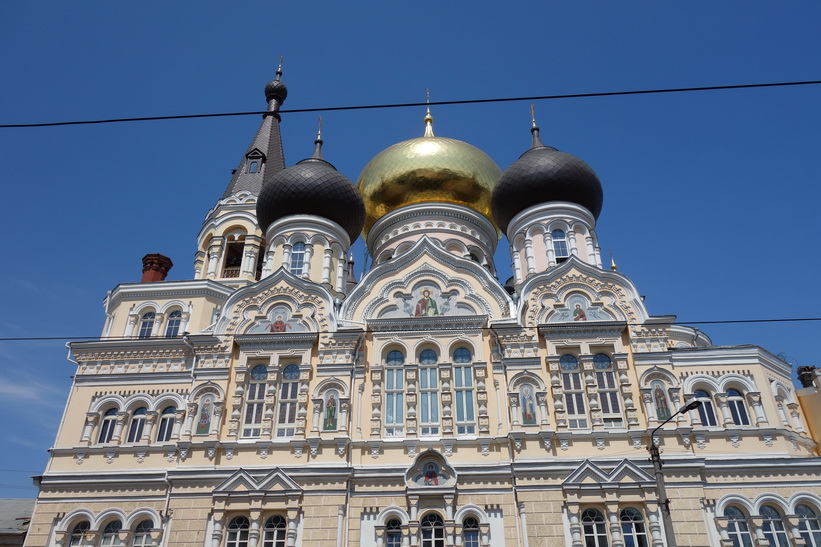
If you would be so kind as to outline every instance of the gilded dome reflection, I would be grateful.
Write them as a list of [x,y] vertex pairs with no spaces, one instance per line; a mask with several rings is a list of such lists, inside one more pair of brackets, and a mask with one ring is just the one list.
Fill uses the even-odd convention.
[[365,201],[366,217],[364,231],[366,235],[375,222],[386,214],[402,206],[425,202],[441,202],[452,203],[472,208],[493,222],[490,207],[490,198],[493,188],[501,174],[500,168],[483,152],[474,146],[458,140],[432,136],[426,136],[398,143],[382,151],[367,164],[360,175],[357,185]]

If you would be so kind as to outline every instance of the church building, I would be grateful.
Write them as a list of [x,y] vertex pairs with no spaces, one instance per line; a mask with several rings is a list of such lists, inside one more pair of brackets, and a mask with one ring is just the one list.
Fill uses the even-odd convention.
[[[36,479],[39,492],[26,543],[28,547],[517,547],[821,546],[821,378],[811,367],[801,372],[802,389],[794,387],[790,364],[758,346],[716,346],[703,331],[676,323],[675,316],[651,315],[634,283],[602,257],[595,225],[604,205],[602,184],[593,169],[579,158],[543,144],[535,121],[530,129],[532,145],[503,172],[485,152],[460,140],[435,135],[430,111],[415,138],[389,146],[369,161],[354,184],[324,157],[319,135],[313,156],[286,167],[278,112],[288,96],[280,72],[265,88],[267,112],[225,189],[201,224],[190,280],[166,281],[172,260],[160,254],[145,255],[142,283],[120,283],[107,294],[100,340],[70,343],[73,383],[46,471]],[[510,242],[511,279],[499,281],[494,257],[502,235]],[[356,280],[350,250],[362,236],[373,265]]]

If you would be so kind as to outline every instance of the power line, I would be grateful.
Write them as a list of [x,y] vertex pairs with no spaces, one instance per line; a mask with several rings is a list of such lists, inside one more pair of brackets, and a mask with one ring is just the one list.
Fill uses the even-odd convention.
[[[780,82],[675,88],[582,93],[520,97],[469,99],[445,101],[383,104],[307,108],[301,109],[282,109],[279,113],[301,113],[377,109],[400,108],[428,106],[506,102],[588,98],[620,96],[711,91],[811,85],[821,84],[821,80]],[[45,127],[133,122],[241,116],[271,114],[267,111],[248,111],[240,112],[197,114],[123,118],[35,123],[13,124],[0,124],[0,129]]]
[[[85,340],[100,341],[113,341],[132,342],[136,340],[151,340],[155,341],[169,339],[159,336],[143,339],[131,337],[110,337],[88,336],[56,336],[52,337],[0,337],[0,342],[5,341],[81,341]],[[781,318],[759,319],[723,320],[699,321],[679,321],[668,323],[672,325],[684,325],[682,326],[713,324],[738,324],[761,323],[806,322],[816,322],[821,321],[821,317],[810,317],[808,318]],[[546,325],[552,328],[582,328],[590,325],[585,322],[575,322],[573,323],[553,323]],[[498,331],[498,327],[477,327],[462,329],[467,330]],[[388,329],[389,332],[407,333],[418,332],[418,329]],[[207,333],[208,336],[230,336],[226,333]],[[319,331],[301,331],[300,334],[319,334]],[[644,323],[629,323],[625,326],[644,326]],[[365,332],[374,333],[383,332],[364,328]],[[437,330],[453,330],[447,326]],[[191,333],[192,336],[197,336],[202,334]],[[520,327],[524,328],[534,328],[532,327]]]

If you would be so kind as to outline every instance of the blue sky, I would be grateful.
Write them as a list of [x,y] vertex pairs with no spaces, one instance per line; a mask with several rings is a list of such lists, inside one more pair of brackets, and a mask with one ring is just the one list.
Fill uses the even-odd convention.
[[[816,2],[517,2],[505,8],[498,2],[141,2],[3,2],[0,6],[0,124],[261,110],[265,109],[263,90],[282,54],[289,96],[284,109],[423,101],[428,87],[433,101],[821,79],[818,65],[820,4]],[[598,172],[606,197],[597,229],[604,255],[612,249],[620,270],[634,280],[652,314],[675,314],[683,321],[816,317],[821,301],[814,282],[820,266],[817,213],[820,194],[816,163],[821,139],[821,85],[732,91],[544,101],[535,106],[544,142],[583,158]],[[98,336],[103,324],[102,298],[116,283],[139,281],[142,255],[161,251],[175,262],[170,279],[191,278],[198,227],[223,190],[260,121],[250,117],[34,129],[0,129],[0,174],[4,191],[2,225],[6,258],[0,262],[0,337]],[[74,371],[62,342],[0,342],[0,414],[3,418],[0,497],[34,497],[28,476],[43,471]],[[325,157],[353,181],[372,156],[392,143],[422,135],[423,108],[324,113]],[[486,151],[504,170],[530,145],[528,103],[434,107],[435,134],[464,140]],[[758,344],[799,364],[817,364],[818,322],[703,326],[716,344]],[[311,155],[316,114],[282,114],[287,164]],[[501,276],[507,276],[509,260],[497,253]],[[356,255],[358,273],[362,264],[361,242]]]

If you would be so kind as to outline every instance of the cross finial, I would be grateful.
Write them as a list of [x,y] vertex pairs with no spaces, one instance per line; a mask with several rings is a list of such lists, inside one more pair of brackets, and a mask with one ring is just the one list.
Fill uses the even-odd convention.
[[282,71],[283,57],[281,54],[279,57],[279,63],[278,68],[276,73],[277,77],[276,79],[279,81],[282,74]]
[[424,119],[426,125],[425,130],[424,137],[433,137],[434,135],[432,126],[433,120],[432,116],[430,112],[430,90],[426,88],[426,98],[427,108],[426,115]]
[[611,266],[611,270],[613,271],[617,271],[617,266],[614,260],[613,253],[612,249],[610,250]]

